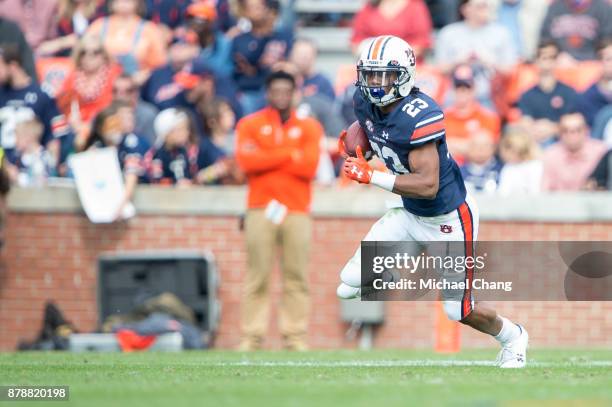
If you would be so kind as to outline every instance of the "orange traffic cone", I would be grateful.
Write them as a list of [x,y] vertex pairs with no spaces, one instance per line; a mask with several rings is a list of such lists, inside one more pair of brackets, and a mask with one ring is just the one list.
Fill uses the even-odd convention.
[[441,301],[436,301],[435,304],[436,309],[435,332],[435,351],[439,353],[455,353],[460,351],[460,325],[458,322],[449,320],[446,315]]

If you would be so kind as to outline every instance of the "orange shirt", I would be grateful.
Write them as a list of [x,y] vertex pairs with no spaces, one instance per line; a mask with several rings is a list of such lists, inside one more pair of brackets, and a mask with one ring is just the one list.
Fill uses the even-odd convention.
[[66,79],[60,92],[58,92],[57,101],[59,109],[70,119],[72,114],[72,103],[77,102],[81,121],[87,123],[91,122],[98,113],[109,105],[110,105],[113,99],[113,84],[116,78],[120,75],[122,70],[119,65],[113,64],[108,66],[105,77],[100,79],[99,90],[92,97],[88,97],[79,91],[76,79],[77,75],[76,71],[71,72]]
[[249,187],[248,208],[264,208],[274,199],[287,206],[289,211],[300,212],[309,212],[312,192],[312,182],[316,173],[320,150],[320,141],[323,135],[323,128],[314,118],[298,118],[294,111],[287,122],[283,123],[277,110],[267,107],[240,120],[236,129],[237,137],[236,160],[246,175]]
[[[153,22],[145,21],[139,38],[136,44],[134,44],[134,39],[141,23],[143,20],[139,18],[135,18],[126,22],[112,15],[110,16],[97,19],[88,29],[87,33],[96,36],[103,36],[104,47],[111,56],[116,56],[132,52],[138,61],[140,69],[152,70],[166,63],[166,43],[162,32]],[[103,33],[106,17],[108,20],[105,34]]]
[[448,109],[444,112],[447,139],[458,139],[467,140],[469,136],[481,129],[488,130],[493,136],[496,143],[500,137],[500,118],[493,112],[488,110],[479,104],[475,102],[473,106],[468,112],[460,112],[452,107]]

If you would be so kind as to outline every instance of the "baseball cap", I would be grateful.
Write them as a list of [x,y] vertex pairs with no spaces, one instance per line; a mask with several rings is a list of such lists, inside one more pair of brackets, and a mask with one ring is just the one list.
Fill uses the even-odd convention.
[[193,17],[198,18],[204,20],[214,21],[216,19],[217,15],[214,5],[207,1],[195,3],[189,6],[186,11],[187,15]]
[[193,89],[201,82],[203,78],[214,77],[212,70],[208,68],[207,64],[203,62],[198,61],[194,61],[190,66],[185,69],[178,72],[173,76],[173,81],[178,84],[183,88],[189,90]]
[[179,109],[173,108],[168,108],[158,113],[154,121],[153,125],[156,136],[155,145],[160,146],[164,144],[167,134],[174,130],[182,120],[188,120],[189,118],[185,112]]
[[463,64],[457,66],[453,71],[452,76],[453,86],[456,87],[470,87],[470,88],[474,86],[474,71],[469,65]]

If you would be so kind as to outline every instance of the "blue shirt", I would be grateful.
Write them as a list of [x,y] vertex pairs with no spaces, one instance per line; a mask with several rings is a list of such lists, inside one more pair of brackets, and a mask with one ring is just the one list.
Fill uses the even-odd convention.
[[[285,31],[275,31],[270,34],[262,37],[255,36],[252,32],[248,32],[241,34],[234,38],[231,45],[231,55],[234,66],[233,78],[240,91],[254,91],[263,89],[266,77],[270,72],[272,66],[278,62],[286,59],[291,49],[293,41],[293,33]],[[253,73],[249,72],[242,67],[242,63],[246,63],[255,69]]]
[[591,126],[593,125],[597,114],[602,108],[612,103],[612,96],[606,97],[601,91],[597,83],[596,83],[591,86],[583,93],[580,96],[580,100],[581,110],[585,116],[587,123]]
[[490,161],[483,165],[479,165],[468,163],[461,167],[461,172],[466,185],[471,192],[476,191],[493,192],[497,189],[499,182],[499,178],[503,164],[494,157]]
[[146,169],[144,163],[144,158],[150,147],[149,142],[144,138],[138,135],[132,133],[124,136],[121,142],[117,147],[119,160],[122,170],[126,173],[132,173],[138,175],[141,180],[145,180]]
[[[117,150],[120,167],[125,174],[137,174],[142,182],[146,181],[146,170],[144,162],[145,155],[150,148],[150,144],[144,137],[131,133],[130,134],[124,135],[120,143],[116,146]],[[95,142],[92,147],[100,148],[107,147],[100,141]]]
[[408,158],[411,151],[431,142],[436,142],[439,158],[439,188],[435,198],[431,200],[412,198],[402,196],[403,205],[409,212],[418,216],[431,217],[448,213],[456,209],[465,201],[466,191],[459,167],[450,155],[446,144],[442,110],[433,99],[415,88],[409,95],[401,100],[389,114],[383,114],[380,109],[368,101],[358,88],[354,94],[354,109],[360,124],[366,133],[374,152],[382,159],[389,170],[396,174],[405,174],[411,172]]
[[317,94],[323,95],[327,97],[332,101],[336,100],[335,99],[335,92],[333,87],[330,81],[326,77],[319,73],[305,79],[303,84],[302,89],[304,96],[311,96]]
[[196,177],[199,171],[213,164],[219,159],[224,156],[223,152],[218,148],[209,140],[205,138],[201,141],[200,145],[190,145],[186,147],[182,147],[171,150],[164,146],[149,150],[145,159],[150,182],[154,183],[173,184],[181,180],[186,179],[192,180]]
[[200,53],[193,61],[194,66],[199,65],[203,66],[215,74],[215,76],[227,76],[233,71],[233,65],[230,54],[231,50],[231,42],[220,31],[215,33],[214,43],[210,46],[201,49]]
[[[177,72],[172,67],[168,64],[153,71],[146,83],[141,87],[141,99],[152,104],[160,110],[176,107],[180,107],[195,111],[195,107],[187,100],[186,95],[187,91],[179,84],[174,81],[174,76]],[[215,86],[215,95],[227,101],[234,111],[238,118],[242,116],[242,111],[236,97],[236,89],[233,82],[228,78],[213,75]]]
[[189,0],[145,0],[146,12],[144,18],[158,24],[160,23],[173,29],[178,27],[184,25],[185,21],[186,10],[192,1]]
[[574,89],[560,82],[557,82],[554,89],[549,93],[544,92],[539,86],[535,86],[523,94],[519,99],[518,106],[523,115],[529,116],[534,119],[547,119],[557,123],[561,116],[576,109],[578,105],[578,96]]
[[516,48],[520,55],[524,53],[522,41],[522,32],[519,21],[519,13],[522,5],[521,4],[522,0],[516,1],[516,3],[509,3],[502,0],[498,10],[498,21],[508,29]]

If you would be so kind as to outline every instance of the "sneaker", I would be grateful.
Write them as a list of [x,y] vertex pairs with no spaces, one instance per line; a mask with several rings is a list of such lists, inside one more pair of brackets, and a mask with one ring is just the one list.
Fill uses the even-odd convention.
[[528,341],[529,338],[528,333],[523,326],[517,324],[521,331],[520,336],[514,340],[504,345],[498,355],[496,362],[498,367],[503,368],[522,368],[526,366]]

